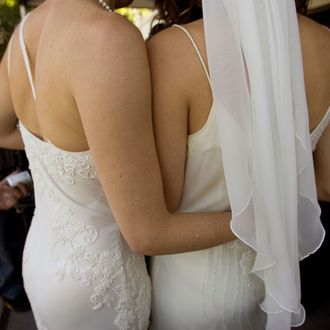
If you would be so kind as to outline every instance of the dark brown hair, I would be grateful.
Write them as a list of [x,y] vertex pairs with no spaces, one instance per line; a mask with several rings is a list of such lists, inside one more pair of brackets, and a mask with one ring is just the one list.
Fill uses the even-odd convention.
[[295,0],[296,7],[297,13],[305,15],[307,12],[309,1],[310,0]]
[[202,10],[202,0],[155,0],[155,8],[158,9],[159,13],[155,18],[156,24],[152,29],[151,34],[152,35],[174,24],[185,24],[194,21],[203,17]]
[[[155,0],[155,8],[158,9],[159,13],[155,18],[156,24],[152,29],[150,35],[151,36],[164,29],[174,24],[185,24],[194,21],[203,17],[202,8],[202,0]],[[309,0],[295,0],[296,7],[298,14],[306,14]]]

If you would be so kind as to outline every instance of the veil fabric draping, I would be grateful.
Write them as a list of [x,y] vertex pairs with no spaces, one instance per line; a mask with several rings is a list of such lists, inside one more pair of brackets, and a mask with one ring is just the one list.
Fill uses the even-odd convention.
[[252,271],[265,281],[265,298],[260,307],[267,313],[267,330],[283,330],[303,324],[306,314],[300,303],[300,284],[299,261],[317,250],[322,243],[325,233],[319,218],[320,212],[317,199],[311,145],[299,34],[294,0],[203,0],[203,9],[207,54],[211,79],[211,85],[219,130],[226,181],[233,216],[231,227],[236,236],[256,251],[256,258]]

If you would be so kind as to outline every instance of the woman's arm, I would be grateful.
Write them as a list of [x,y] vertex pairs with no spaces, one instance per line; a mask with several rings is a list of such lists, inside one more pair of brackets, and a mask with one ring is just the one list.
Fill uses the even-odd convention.
[[[177,211],[182,199],[185,177],[188,133],[199,130],[200,124],[205,122],[208,118],[202,108],[210,109],[212,102],[209,87],[205,74],[200,62],[187,37],[179,29],[173,28],[160,33],[149,40],[147,44],[149,61],[151,66],[153,115],[153,120],[157,152],[163,180],[163,184],[167,207],[172,212]],[[225,242],[236,238],[229,228],[230,221],[225,221],[222,234]],[[196,106],[195,98],[205,100]],[[219,216],[223,216],[227,212],[218,212]],[[205,81],[205,84],[199,83]]]
[[10,93],[8,71],[8,47],[1,61],[0,66],[0,145],[2,148],[13,149],[24,149],[23,142],[19,131],[17,125],[18,120],[15,113]]
[[97,171],[119,228],[130,246],[137,253],[149,255],[176,253],[206,248],[223,243],[233,238],[228,225],[231,217],[230,213],[216,214],[182,214],[174,215],[169,213],[165,204],[161,178],[154,141],[151,108],[151,91],[148,61],[144,42],[139,32],[122,18],[114,14],[109,21],[98,22],[97,26],[88,30],[81,39],[83,50],[88,38],[88,51],[79,53],[72,64],[72,74],[75,78],[71,83],[74,97],[80,112],[90,149],[95,160]]
[[188,64],[185,56],[173,56],[173,52],[180,53],[177,49],[182,48],[181,39],[176,37],[182,36],[182,32],[176,29],[171,29],[163,32],[150,39],[147,44],[148,56],[151,67],[152,91],[152,105],[153,121],[157,153],[160,165],[166,202],[168,209],[172,212],[176,212],[180,204],[182,196],[184,183],[189,116],[189,105],[187,101],[188,98],[186,90],[186,77],[188,74]]

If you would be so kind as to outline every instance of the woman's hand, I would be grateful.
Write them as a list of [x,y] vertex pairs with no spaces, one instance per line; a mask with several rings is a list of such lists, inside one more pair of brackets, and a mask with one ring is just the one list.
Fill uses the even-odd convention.
[[25,185],[21,183],[14,187],[10,187],[8,183],[6,178],[0,182],[0,210],[7,210],[13,207],[17,204],[19,200],[23,198],[28,194],[29,188]]

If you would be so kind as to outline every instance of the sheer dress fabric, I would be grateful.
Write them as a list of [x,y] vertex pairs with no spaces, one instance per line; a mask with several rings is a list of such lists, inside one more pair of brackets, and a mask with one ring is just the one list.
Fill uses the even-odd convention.
[[300,288],[299,261],[317,250],[321,244],[325,234],[319,218],[320,210],[317,201],[310,136],[308,129],[308,117],[303,74],[300,43],[294,0],[205,0],[203,6],[206,43],[212,90],[221,146],[225,177],[232,214],[231,228],[238,238],[256,251],[256,257],[252,271],[263,280],[265,287],[265,295],[261,307],[267,314],[267,329],[288,329],[292,326],[298,326],[304,322],[305,312],[300,303]]

